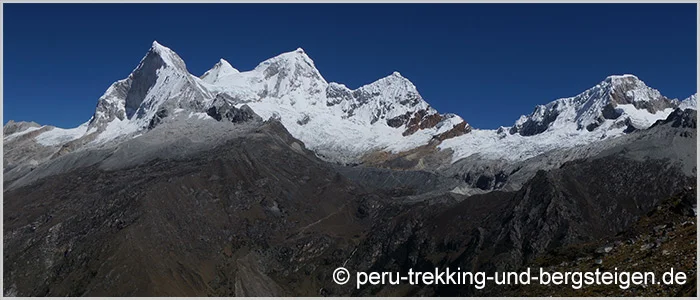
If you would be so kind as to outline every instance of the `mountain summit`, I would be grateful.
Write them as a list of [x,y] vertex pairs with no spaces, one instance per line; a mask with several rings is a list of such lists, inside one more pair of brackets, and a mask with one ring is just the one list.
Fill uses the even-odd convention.
[[206,72],[200,77],[203,81],[207,83],[212,84],[216,82],[221,78],[231,74],[239,73],[239,71],[231,66],[230,63],[222,58],[212,68]]

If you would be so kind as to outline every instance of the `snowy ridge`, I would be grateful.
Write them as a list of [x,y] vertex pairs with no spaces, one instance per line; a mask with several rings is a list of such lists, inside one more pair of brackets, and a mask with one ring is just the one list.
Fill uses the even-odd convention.
[[346,163],[356,161],[367,152],[383,150],[396,152],[408,150],[428,143],[433,136],[451,129],[464,120],[457,116],[446,118],[434,126],[404,137],[406,124],[396,127],[389,126],[387,120],[407,114],[411,116],[416,112],[425,111],[431,114],[438,114],[422,98],[413,84],[397,72],[354,90],[337,83],[328,83],[316,68],[314,62],[303,49],[299,48],[294,51],[284,53],[261,63],[251,71],[230,73],[208,82],[207,88],[226,97],[230,103],[238,107],[246,104],[264,119],[278,118],[293,136],[303,141],[309,149],[313,150],[326,159]]
[[631,131],[647,128],[657,120],[665,118],[677,106],[696,107],[695,96],[681,102],[666,98],[633,75],[610,76],[602,82],[574,97],[564,98],[539,106],[529,115],[520,117],[512,127],[503,127],[497,130],[474,130],[458,115],[438,113],[422,97],[414,84],[397,72],[355,89],[351,89],[342,84],[326,81],[305,51],[300,48],[265,60],[251,70],[241,72],[222,59],[200,77],[191,74],[182,59],[172,50],[154,41],[150,49],[129,76],[112,84],[98,100],[95,112],[89,121],[73,129],[51,128],[35,137],[40,145],[55,147],[81,139],[80,147],[98,147],[123,141],[152,129],[164,122],[174,122],[181,116],[216,121],[207,114],[210,109],[227,105],[240,108],[245,104],[264,119],[277,118],[291,134],[324,159],[344,163],[361,163],[364,156],[378,151],[403,152],[437,141],[440,149],[453,149],[453,161],[475,154],[490,158],[521,160],[558,148],[573,147],[624,134]]
[[56,128],[42,133],[37,136],[36,139],[39,144],[46,146],[56,146],[64,144],[96,131],[94,128],[88,129],[88,122],[86,122],[75,128],[68,129]]

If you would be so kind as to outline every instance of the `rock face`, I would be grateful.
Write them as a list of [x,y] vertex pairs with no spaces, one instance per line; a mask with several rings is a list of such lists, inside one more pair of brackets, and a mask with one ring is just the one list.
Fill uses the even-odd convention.
[[236,123],[250,121],[250,120],[263,121],[251,108],[246,105],[242,105],[240,109],[233,106],[224,101],[222,103],[215,103],[215,105],[211,107],[207,110],[207,114],[211,117],[218,121],[225,119],[231,122]]

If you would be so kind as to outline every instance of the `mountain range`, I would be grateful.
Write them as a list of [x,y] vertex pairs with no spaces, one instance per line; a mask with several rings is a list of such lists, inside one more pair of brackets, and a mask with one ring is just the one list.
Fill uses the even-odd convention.
[[[695,195],[697,175],[697,93],[683,100],[667,98],[634,75],[613,75],[575,96],[562,98],[538,106],[509,125],[493,129],[478,129],[456,114],[438,112],[419,94],[417,86],[397,72],[356,89],[326,81],[302,48],[263,61],[250,71],[239,71],[222,58],[200,77],[189,72],[184,61],[172,50],[155,42],[128,77],[114,82],[97,101],[94,114],[80,126],[66,129],[32,122],[9,121],[3,128],[4,236],[4,295],[169,296],[382,295],[437,296],[503,295],[498,288],[480,291],[468,286],[368,286],[358,289],[333,283],[331,274],[338,265],[353,270],[432,270],[436,267],[477,271],[515,271],[561,251],[649,227],[635,223],[662,203],[683,221],[696,216],[696,208],[688,195]],[[676,244],[690,241],[667,238],[641,250],[649,260],[666,257]],[[676,268],[694,264],[697,258],[682,257]],[[574,262],[589,262],[587,253],[575,253]],[[687,287],[671,287],[664,295],[685,291]],[[668,220],[670,228],[686,228],[675,220]],[[631,295],[652,295],[640,288]],[[633,242],[619,250],[640,248]],[[657,233],[641,232],[645,238]]]
[[[118,142],[143,133],[179,115],[208,119],[208,112],[223,107],[239,108],[245,104],[264,119],[277,118],[296,137],[323,159],[347,164],[361,164],[373,153],[400,153],[430,144],[451,152],[451,162],[476,154],[491,158],[523,160],[551,150],[587,144],[649,127],[657,120],[664,119],[676,108],[696,108],[696,94],[682,101],[667,98],[633,75],[609,76],[593,87],[573,97],[561,98],[535,108],[532,113],[520,117],[513,125],[493,130],[474,129],[467,122],[455,114],[439,113],[423,99],[415,86],[398,72],[353,90],[339,83],[327,82],[316,68],[313,61],[301,48],[266,60],[250,71],[241,72],[222,59],[200,77],[190,74],[183,60],[170,49],[155,42],[129,77],[113,83],[98,100],[95,112],[89,120],[76,128],[66,129],[30,124],[15,125],[11,120],[9,128],[23,129],[6,131],[5,141],[30,133],[36,134],[34,140],[42,146],[61,147],[63,151]],[[57,153],[45,153],[38,156],[29,155],[35,162],[43,162]]]

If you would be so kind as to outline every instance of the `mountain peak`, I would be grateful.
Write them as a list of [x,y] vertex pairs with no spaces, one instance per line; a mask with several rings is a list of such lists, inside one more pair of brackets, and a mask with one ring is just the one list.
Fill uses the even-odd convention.
[[605,78],[601,85],[606,86],[610,86],[616,89],[629,90],[631,89],[648,88],[646,84],[636,76],[631,74],[623,74],[621,75],[611,75]]
[[622,102],[628,102],[630,103],[638,101],[644,101],[661,97],[659,92],[646,85],[646,83],[641,80],[636,76],[631,74],[625,74],[621,75],[612,75],[607,77],[598,87],[602,87],[607,93],[611,95],[614,100],[620,100],[617,98],[629,98]]
[[156,49],[167,48],[165,47],[159,43],[158,44],[157,40],[154,40],[152,43],[152,49]]
[[684,101],[696,101],[697,97],[697,93],[694,94],[683,100]]
[[218,62],[219,65],[225,66],[232,67],[229,62],[222,58],[220,58],[220,60]]
[[296,50],[282,53],[274,57],[268,59],[260,63],[256,68],[267,68],[268,65],[284,63],[287,64],[292,64],[299,63],[306,64],[314,68],[315,66],[313,61],[302,48],[297,48]]
[[406,88],[411,90],[415,90],[416,88],[410,80],[397,71],[394,71],[389,75],[378,80],[373,83],[369,84],[371,85],[378,84],[382,85],[389,84],[389,85],[394,84],[398,84],[405,87]]
[[158,56],[165,57],[169,58],[173,56],[178,56],[170,48],[166,47],[154,40],[148,52],[149,53],[154,53],[158,55]]
[[159,57],[164,64],[181,69],[186,70],[186,66],[184,62],[174,51],[167,47],[161,44],[154,40],[152,43],[151,47],[145,56],[142,60],[142,62],[151,58]]
[[311,78],[319,80],[325,84],[326,82],[316,68],[313,61],[302,48],[298,48],[297,50],[283,53],[262,62],[254,69],[263,74],[266,79],[276,75],[287,78],[301,78],[299,77]]
[[219,79],[227,75],[239,73],[239,71],[231,66],[231,64],[224,59],[222,57],[212,68],[204,73],[200,78],[205,82],[212,84],[216,83]]
[[640,79],[636,76],[632,74],[624,74],[620,75],[611,75],[607,77],[606,77],[605,81],[622,80],[622,79],[633,80],[638,80]]
[[239,71],[233,67],[232,66],[229,62],[222,58],[221,58],[214,67],[220,69],[226,73],[238,73]]
[[631,74],[625,74],[621,75],[612,75],[607,77],[602,83],[604,85],[608,85],[612,87],[612,92],[617,91],[625,93],[631,90],[645,90],[650,89],[645,83],[636,76]]
[[679,107],[679,108],[683,109],[687,109],[688,108],[697,110],[697,93],[696,93],[685,99],[680,102]]

